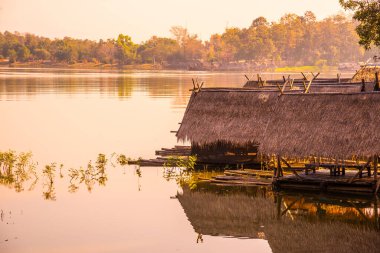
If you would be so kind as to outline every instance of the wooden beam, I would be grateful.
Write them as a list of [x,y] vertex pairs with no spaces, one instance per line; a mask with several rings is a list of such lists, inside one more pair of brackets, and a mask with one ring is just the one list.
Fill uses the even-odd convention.
[[290,89],[292,90],[293,89],[294,79],[290,79]]
[[303,180],[301,176],[299,176],[299,175],[295,170],[294,171],[290,165],[285,159],[281,158],[281,161],[285,163],[286,166],[290,169],[291,169],[292,172],[298,179]]
[[304,93],[308,93],[312,82],[314,79],[310,80],[307,87],[306,88]]
[[282,90],[281,94],[283,94],[285,91],[286,86],[288,82],[288,81],[287,79],[283,85],[281,90]]
[[376,184],[375,194],[377,194],[379,190],[380,186],[380,180],[378,180]]
[[286,207],[286,208],[283,212],[282,210],[281,216],[282,216],[288,211],[289,211],[292,206],[300,200],[298,197],[297,199],[292,202],[291,203],[289,206],[286,206],[285,201],[284,204]]
[[307,78],[303,72],[301,72],[302,76],[303,74],[304,80],[307,80]]
[[364,165],[360,168],[359,169],[359,170],[352,178],[348,180],[348,183],[352,183],[354,179],[358,176],[359,176],[360,172],[361,174],[362,172],[364,169],[364,168],[368,167],[371,162],[372,159],[370,157],[369,159],[365,165]]
[[282,96],[284,93],[282,90],[282,89],[278,83],[276,83],[276,85],[279,90]]

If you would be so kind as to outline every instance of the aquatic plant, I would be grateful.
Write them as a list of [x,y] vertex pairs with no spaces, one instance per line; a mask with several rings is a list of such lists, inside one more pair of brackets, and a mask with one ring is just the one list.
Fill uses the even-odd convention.
[[194,169],[197,159],[198,158],[194,155],[184,158],[180,156],[169,156],[167,160],[164,164],[164,167],[167,168],[171,167],[172,168],[176,167],[179,168],[184,168],[192,170]]
[[75,169],[71,168],[68,175],[70,179],[69,192],[73,193],[79,189],[79,185],[83,183],[86,185],[88,192],[91,192],[96,182],[100,185],[104,186],[108,178],[106,172],[106,165],[108,160],[105,154],[100,153],[98,156],[94,166],[92,165],[92,161],[90,160],[87,165],[86,170],[81,167],[79,169]]
[[120,154],[119,156],[118,154],[117,161],[121,166],[129,165],[128,164],[131,159],[126,157],[124,154]]
[[54,183],[56,168],[56,163],[51,163],[50,165],[46,165],[44,169],[43,170],[43,175],[45,180],[44,183],[44,187],[42,188],[46,189],[43,193],[43,195],[46,200],[50,200],[55,201],[56,199],[56,195],[55,190]]
[[16,191],[19,192],[24,190],[24,183],[30,179],[34,177],[34,185],[38,178],[37,174],[35,170],[36,165],[32,159],[32,153],[28,152],[24,153],[24,152],[18,154],[14,151],[11,150],[3,152],[0,151],[0,183],[7,185],[12,188],[15,188]]

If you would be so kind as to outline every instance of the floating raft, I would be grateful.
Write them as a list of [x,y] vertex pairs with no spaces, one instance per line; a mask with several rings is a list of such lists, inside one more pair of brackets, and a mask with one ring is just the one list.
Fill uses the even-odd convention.
[[173,148],[162,148],[162,149],[155,152],[156,155],[159,156],[165,157],[172,156],[190,156],[191,154],[191,146],[176,146]]
[[243,170],[225,170],[223,175],[215,176],[210,179],[209,182],[216,185],[223,186],[268,186],[272,185],[273,172],[271,171],[254,170],[250,169]]
[[138,165],[144,167],[162,167],[169,159],[169,157],[182,157],[186,160],[191,154],[191,146],[178,146],[178,145],[173,148],[162,148],[162,149],[155,152],[155,153],[158,157],[154,159],[141,159],[137,160],[129,161],[129,164],[133,164]]

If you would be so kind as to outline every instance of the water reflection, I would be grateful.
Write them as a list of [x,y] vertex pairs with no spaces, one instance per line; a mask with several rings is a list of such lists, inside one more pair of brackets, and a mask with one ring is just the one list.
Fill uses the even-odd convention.
[[117,97],[120,99],[126,99],[131,98],[133,92],[142,92],[147,93],[150,98],[172,98],[172,104],[174,108],[182,108],[186,106],[190,95],[189,89],[193,87],[192,82],[192,78],[198,77],[200,81],[205,82],[205,87],[210,86],[231,86],[240,87],[244,84],[245,78],[243,73],[223,73],[201,72],[162,71],[160,72],[140,72],[136,71],[132,72],[115,71],[87,70],[49,69],[26,69],[0,68],[0,100],[16,100],[31,99],[42,94],[52,94],[69,96],[78,95],[108,97]]
[[[22,152],[18,154],[17,152],[10,150],[11,151],[0,152],[0,184],[7,186],[17,192],[24,191],[26,185],[28,185],[27,189],[30,191],[34,189],[40,177],[38,176],[37,165],[33,160],[33,156],[31,152],[26,153]],[[110,163],[112,167],[116,167],[115,163],[121,167],[125,167],[131,159],[122,154],[119,155],[111,154],[109,159],[105,154],[99,153],[94,165],[91,159],[85,168],[81,167],[79,169],[75,168],[70,168],[67,173],[67,175],[69,182],[68,190],[71,194],[77,192],[81,185],[85,185],[88,192],[91,192],[96,184],[100,186],[105,186],[108,179],[107,172],[107,164]],[[65,179],[64,164],[62,164],[58,167],[56,162],[47,165],[46,164],[42,170],[42,183],[43,197],[44,199],[53,201],[57,200],[55,187],[57,174],[60,179]],[[137,177],[141,179],[142,175],[141,169],[137,166],[135,166],[134,170]],[[139,190],[141,190],[141,185],[138,180]]]
[[229,237],[266,239],[274,252],[358,252],[362,251],[375,253],[380,245],[379,226],[379,210],[377,199],[355,197],[312,195],[308,195],[297,193],[284,193],[276,194],[266,188],[246,187],[221,187],[213,186],[207,183],[201,183],[195,191],[185,186],[182,193],[177,196],[196,233],[200,235],[225,236]]

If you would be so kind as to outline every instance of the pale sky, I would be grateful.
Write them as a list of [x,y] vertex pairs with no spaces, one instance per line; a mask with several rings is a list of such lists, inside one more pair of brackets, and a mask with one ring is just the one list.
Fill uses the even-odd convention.
[[270,21],[276,21],[286,13],[293,13],[301,15],[308,10],[313,11],[319,20],[344,10],[340,6],[338,0],[0,0],[0,31],[17,31],[23,33],[27,32],[42,36],[53,38],[61,38],[65,36],[76,38],[86,38],[94,40],[112,38],[116,38],[119,33],[127,34],[131,36],[134,42],[139,43],[148,39],[153,35],[170,37],[170,27],[179,25],[187,28],[191,34],[197,34],[202,40],[208,40],[211,34],[223,32],[226,27],[248,27],[254,19],[260,16],[264,16]]

